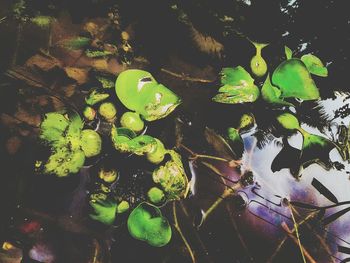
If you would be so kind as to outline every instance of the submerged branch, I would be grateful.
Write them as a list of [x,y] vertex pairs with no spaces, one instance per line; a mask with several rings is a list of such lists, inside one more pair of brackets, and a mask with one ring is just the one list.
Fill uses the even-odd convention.
[[177,230],[183,241],[188,251],[192,261],[194,263],[196,262],[194,255],[194,254],[191,247],[181,230],[180,226],[178,222],[176,208],[176,202],[173,202],[173,208],[174,226],[176,230]]
[[197,78],[190,77],[183,73],[180,74],[163,68],[161,68],[161,71],[170,75],[177,78],[180,78],[181,80],[194,82],[207,83],[211,83],[215,81],[216,80],[209,80],[205,79]]

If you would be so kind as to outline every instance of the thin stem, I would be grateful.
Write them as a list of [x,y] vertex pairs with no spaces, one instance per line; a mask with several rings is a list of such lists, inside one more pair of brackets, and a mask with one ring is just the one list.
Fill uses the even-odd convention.
[[200,227],[207,219],[212,213],[227,197],[231,196],[234,192],[234,188],[227,188],[229,189],[225,189],[224,193],[219,197],[216,200],[207,210],[203,213],[201,222],[199,226],[197,227]]
[[183,241],[188,251],[192,261],[194,263],[196,262],[193,251],[192,250],[187,240],[181,230],[180,226],[178,222],[176,210],[176,202],[173,202],[173,208],[174,226],[176,230],[177,230]]
[[306,261],[303,248],[300,240],[300,237],[298,229],[298,225],[295,219],[293,211],[291,205],[289,205],[290,210],[292,219],[293,221],[295,231],[297,240],[298,241],[298,245],[300,249],[301,254],[303,259],[303,262],[306,263]]
[[179,146],[188,152],[189,152],[191,156],[190,159],[195,160],[201,158],[205,159],[209,159],[221,161],[225,162],[229,162],[231,161],[224,158],[213,156],[208,155],[198,154],[194,152],[190,149],[184,145],[183,144],[179,144],[181,145]]
[[[312,257],[309,253],[299,242],[300,240],[293,235],[291,230],[289,228],[285,222],[283,222],[281,226],[283,226],[282,227],[288,235],[293,241],[294,242],[298,245],[299,245],[300,249],[303,251],[302,255],[306,254],[305,255],[305,257],[312,263],[317,263]],[[304,263],[306,263],[306,261],[304,257],[303,256]]]

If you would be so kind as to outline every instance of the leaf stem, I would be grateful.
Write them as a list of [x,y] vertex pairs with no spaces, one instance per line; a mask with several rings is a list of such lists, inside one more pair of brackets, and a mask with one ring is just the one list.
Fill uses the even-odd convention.
[[176,230],[177,230],[183,241],[188,251],[192,261],[194,263],[196,262],[194,254],[191,247],[181,230],[180,226],[178,222],[176,208],[176,202],[173,202],[173,208],[174,226]]

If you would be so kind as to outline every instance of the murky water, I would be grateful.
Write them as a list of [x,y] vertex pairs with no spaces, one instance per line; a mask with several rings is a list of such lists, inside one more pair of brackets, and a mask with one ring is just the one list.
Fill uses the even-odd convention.
[[[160,82],[169,87],[182,98],[182,105],[167,118],[150,124],[146,133],[160,138],[169,147],[174,147],[180,129],[182,136],[181,142],[193,152],[208,155],[220,155],[205,139],[205,128],[209,128],[224,136],[228,127],[235,126],[244,112],[255,115],[256,125],[242,136],[244,141],[244,153],[237,147],[237,159],[241,160],[239,167],[212,161],[206,163],[191,159],[191,153],[184,148],[179,147],[191,185],[190,197],[175,203],[178,219],[198,263],[269,262],[303,262],[302,255],[306,256],[306,262],[341,262],[349,256],[341,247],[350,248],[350,213],[346,213],[324,227],[322,220],[348,207],[350,198],[349,183],[350,163],[343,160],[335,148],[329,154],[334,166],[328,171],[316,162],[302,170],[296,178],[285,168],[272,173],[271,166],[275,157],[282,149],[282,138],[271,132],[270,127],[275,121],[274,117],[279,111],[259,100],[255,103],[232,105],[217,104],[211,101],[219,86],[218,73],[222,67],[243,66],[247,68],[255,51],[253,46],[243,35],[254,41],[270,43],[262,52],[270,70],[274,68],[284,59],[284,45],[289,46],[297,57],[311,52],[321,58],[330,73],[327,78],[314,77],[321,94],[321,99],[315,102],[304,102],[296,108],[303,129],[336,142],[339,125],[349,126],[350,117],[347,109],[341,115],[337,110],[350,103],[347,76],[349,68],[349,20],[345,1],[300,1],[296,0],[266,1],[192,1],[117,1],[123,25],[132,27],[137,54],[146,58],[150,62],[146,67]],[[86,196],[93,187],[97,168],[87,166],[100,161],[118,169],[121,175],[115,187],[118,194],[134,205],[146,198],[146,191],[152,183],[149,175],[154,167],[138,157],[116,155],[110,145],[106,147],[106,158],[90,160],[77,176],[61,179],[33,174],[32,166],[37,157],[45,154],[34,137],[29,137],[21,142],[21,151],[12,155],[6,151],[7,139],[19,133],[16,129],[1,121],[2,181],[0,195],[2,210],[1,216],[0,241],[12,243],[22,249],[0,250],[0,262],[21,262],[20,258],[24,255],[23,262],[31,262],[29,257],[40,262],[168,262],[191,262],[187,248],[175,229],[170,245],[160,248],[154,248],[133,239],[125,226],[126,215],[118,217],[113,227],[109,228],[88,220]],[[16,65],[21,65],[40,48],[47,49],[50,31],[26,23],[20,29],[18,23],[7,18],[10,1],[0,1],[0,70],[4,73]],[[76,26],[85,19],[105,15],[109,1],[74,2],[60,1],[58,10],[69,12]],[[1,79],[1,112],[7,115],[22,97],[10,89],[27,86],[19,81],[10,81],[5,74]],[[315,186],[318,182],[326,187],[343,206],[315,209],[333,205]],[[298,134],[288,138],[289,145],[300,150],[302,146],[302,136]],[[305,249],[303,254],[294,232],[294,220],[307,223],[300,225],[298,238]],[[36,1],[29,3],[43,12],[52,12],[59,18],[64,12],[46,10]],[[172,222],[172,203],[161,208]],[[296,205],[293,211],[288,201],[314,205],[312,209]],[[200,42],[208,37],[218,41],[207,45]],[[106,122],[100,128],[102,134],[109,131],[110,127]],[[189,18],[176,19],[180,8]],[[218,206],[207,216],[206,211],[219,200]],[[259,129],[265,132],[263,138],[254,135]],[[234,188],[235,193],[225,196],[226,190]],[[114,96],[118,109],[124,110]],[[265,79],[256,79],[261,85]],[[26,231],[18,231],[19,227],[24,227]],[[211,165],[217,167],[218,171],[211,169]],[[22,35],[18,39],[18,29]],[[85,95],[83,89],[80,99]],[[15,51],[18,56],[13,60]]]

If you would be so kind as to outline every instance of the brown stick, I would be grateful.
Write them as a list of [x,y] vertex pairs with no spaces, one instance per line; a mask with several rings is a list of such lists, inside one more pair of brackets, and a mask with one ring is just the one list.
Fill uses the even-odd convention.
[[[290,230],[288,226],[284,221],[281,225],[282,228],[293,241],[295,244],[299,246],[299,242],[297,238],[293,235],[293,231],[291,229]],[[317,263],[306,249],[301,245],[300,246],[301,250],[302,248],[303,253],[307,259],[308,259],[310,263]]]

